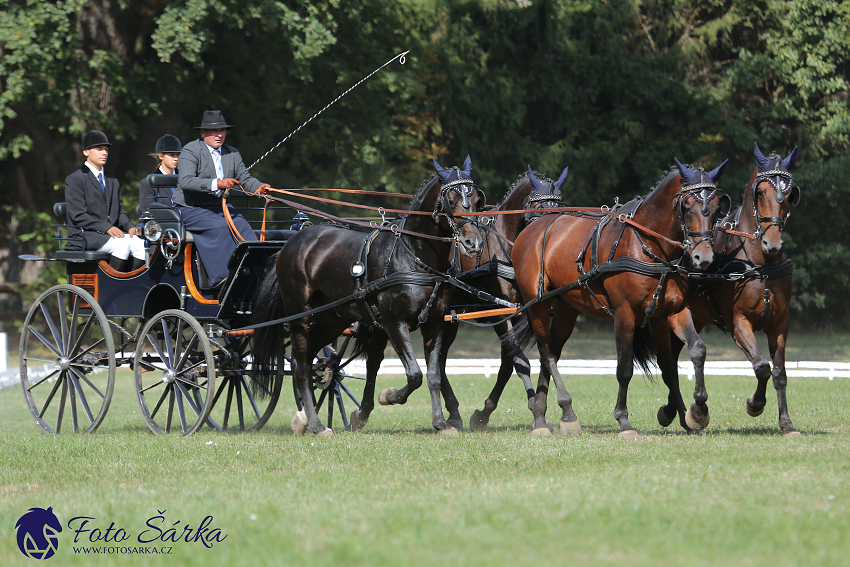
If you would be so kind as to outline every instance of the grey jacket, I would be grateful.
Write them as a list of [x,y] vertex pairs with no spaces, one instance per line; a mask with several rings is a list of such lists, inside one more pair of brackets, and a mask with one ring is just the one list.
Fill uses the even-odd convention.
[[[180,156],[179,165],[178,186],[175,190],[172,198],[175,204],[182,206],[218,206],[221,202],[221,192],[214,192],[210,190],[212,180],[217,177],[215,166],[207,145],[201,138],[188,143],[184,146]],[[248,192],[255,192],[262,183],[251,176],[244,164],[241,156],[236,148],[222,144],[221,148],[222,158],[223,177],[237,179]]]

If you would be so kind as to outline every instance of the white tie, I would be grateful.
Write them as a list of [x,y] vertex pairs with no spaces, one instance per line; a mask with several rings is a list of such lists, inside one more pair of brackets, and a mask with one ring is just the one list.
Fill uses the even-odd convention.
[[220,180],[224,178],[222,165],[221,158],[221,152],[220,148],[213,150],[212,155],[216,170],[217,176]]

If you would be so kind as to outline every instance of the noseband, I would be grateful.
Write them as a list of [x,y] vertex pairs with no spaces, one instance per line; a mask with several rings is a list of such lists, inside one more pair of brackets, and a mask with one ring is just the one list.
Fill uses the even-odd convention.
[[437,201],[432,215],[435,220],[442,215],[447,219],[455,239],[460,243],[460,228],[466,224],[473,224],[478,225],[477,216],[474,221],[462,216],[456,220],[448,198],[448,194],[451,190],[461,196],[461,203],[464,209],[471,209],[471,203],[469,199],[476,191],[478,194],[479,200],[483,202],[484,197],[483,193],[471,179],[464,179],[460,178],[460,172],[457,167],[452,169],[457,170],[458,179],[441,185],[440,196]]
[[[791,207],[794,203],[790,201],[784,217],[762,217],[759,212],[757,204],[757,187],[762,182],[767,182],[773,187],[776,192],[776,199],[778,203],[782,203],[786,195],[789,195],[797,185],[793,177],[789,172],[777,169],[773,169],[768,171],[758,173],[753,183],[752,190],[753,213],[757,223],[754,233],[754,240],[757,240],[772,226],[776,225],[781,233],[787,220],[790,216],[790,212]],[[768,223],[766,227],[762,230],[762,223]]]

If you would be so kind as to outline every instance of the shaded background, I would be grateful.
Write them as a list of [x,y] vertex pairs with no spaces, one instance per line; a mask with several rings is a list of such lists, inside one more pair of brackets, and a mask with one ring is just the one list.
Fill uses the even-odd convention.
[[340,187],[411,193],[431,171],[430,156],[452,166],[471,153],[477,181],[493,204],[528,164],[552,177],[570,165],[564,200],[570,205],[600,205],[646,192],[675,158],[711,168],[728,157],[731,163],[720,183],[737,205],[755,163],[752,144],[787,155],[796,144],[802,153],[795,176],[802,189],[802,201],[786,227],[786,246],[795,263],[794,325],[835,329],[850,319],[846,297],[850,291],[850,183],[850,120],[847,79],[850,44],[850,2],[803,0],[774,1],[502,0],[293,1],[259,0],[0,0],[0,330],[21,319],[34,293],[62,279],[65,267],[20,262],[17,254],[51,252],[52,204],[64,200],[64,177],[82,164],[81,136],[93,127],[105,131],[113,143],[107,169],[121,180],[125,205],[134,212],[140,178],[153,170],[153,143],[166,132],[189,143],[205,109],[221,109],[231,125],[227,140],[251,164],[325,104],[399,52],[410,50],[405,66],[396,62],[351,93],[252,169],[253,175],[277,188]]

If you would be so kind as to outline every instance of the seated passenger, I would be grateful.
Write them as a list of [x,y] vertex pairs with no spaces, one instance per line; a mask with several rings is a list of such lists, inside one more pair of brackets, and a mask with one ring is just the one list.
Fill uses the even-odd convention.
[[[135,235],[137,230],[126,214],[121,201],[118,180],[104,170],[111,144],[103,132],[93,129],[84,136],[82,147],[86,160],[82,167],[66,177],[65,184],[66,215],[68,224],[80,226],[84,229],[85,249],[111,253],[110,266],[124,272],[136,269],[145,263],[145,242]],[[70,240],[66,246],[66,250],[81,250],[83,245],[80,241]],[[68,236],[79,235],[79,231],[71,229]],[[127,261],[132,253],[133,263]]]
[[[150,154],[158,160],[158,168],[152,173],[169,175],[178,173],[177,167],[182,146],[178,138],[169,134],[165,134],[156,142],[154,154]],[[146,177],[140,181],[139,194],[139,211],[145,211],[150,207],[151,203],[156,202],[171,207],[174,187],[166,188],[154,188],[149,185]]]
[[[232,188],[238,181],[247,192],[262,192],[270,186],[250,176],[237,149],[223,144],[228,130],[232,125],[227,125],[220,110],[207,110],[204,114],[201,126],[194,128],[201,131],[201,139],[186,143],[180,156],[180,169],[178,186],[173,195],[173,201],[179,207],[185,228],[191,232],[210,282],[214,287],[221,284],[228,276],[227,263],[237,243],[228,226],[222,208],[222,198],[225,189]],[[251,226],[232,206],[228,205],[229,212],[238,231],[245,240],[257,240]]]

